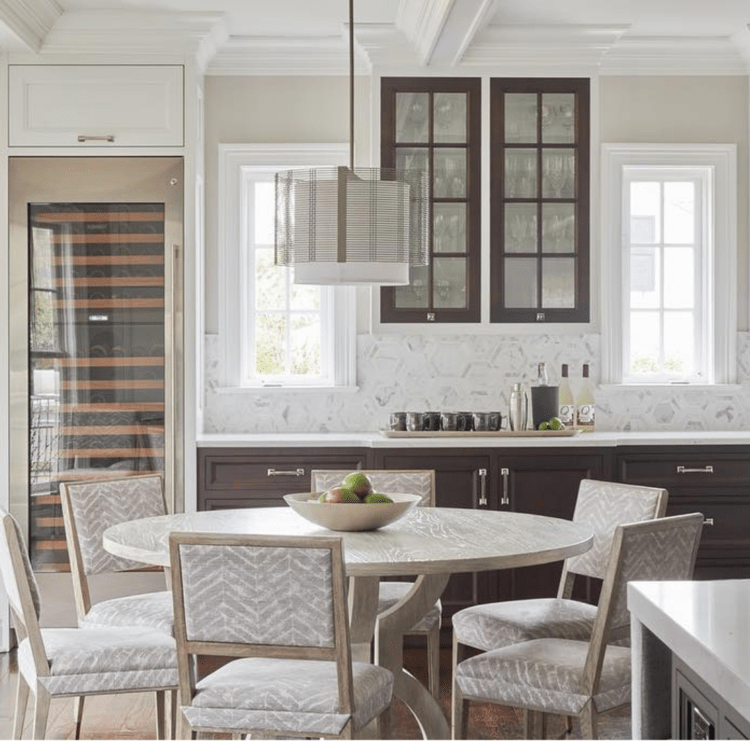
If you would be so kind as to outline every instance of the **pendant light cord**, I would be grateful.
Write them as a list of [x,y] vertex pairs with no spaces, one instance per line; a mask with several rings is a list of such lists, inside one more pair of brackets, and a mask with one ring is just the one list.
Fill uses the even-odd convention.
[[353,10],[354,0],[349,0],[349,84],[349,108],[350,130],[350,141],[349,154],[350,170],[354,171],[354,31],[353,27],[354,23],[354,12]]

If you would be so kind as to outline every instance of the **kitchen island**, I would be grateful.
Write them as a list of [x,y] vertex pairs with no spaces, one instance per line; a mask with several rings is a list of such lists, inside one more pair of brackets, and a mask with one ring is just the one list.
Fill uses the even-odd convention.
[[630,583],[628,587],[628,606],[631,612],[633,739],[750,739],[750,580],[726,580],[721,581],[649,582]]

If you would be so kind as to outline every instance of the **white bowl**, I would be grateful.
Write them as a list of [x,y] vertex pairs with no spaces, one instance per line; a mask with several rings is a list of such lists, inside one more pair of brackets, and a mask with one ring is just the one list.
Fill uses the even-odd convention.
[[318,499],[322,493],[296,493],[284,495],[284,499],[292,509],[309,521],[326,529],[337,531],[363,531],[377,529],[392,523],[410,511],[421,499],[419,495],[404,493],[388,493],[394,503],[320,503]]

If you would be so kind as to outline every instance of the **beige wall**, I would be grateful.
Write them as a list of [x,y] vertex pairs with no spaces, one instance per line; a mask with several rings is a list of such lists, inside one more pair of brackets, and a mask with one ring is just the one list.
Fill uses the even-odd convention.
[[[205,81],[206,245],[205,289],[206,299],[206,333],[216,333],[218,323],[218,259],[217,244],[218,230],[217,217],[218,147],[219,143],[349,143],[349,91],[347,77],[274,77],[208,76]],[[357,78],[355,92],[355,142],[357,146],[357,166],[369,166],[369,78]]]
[[602,143],[733,143],[737,145],[738,190],[738,325],[743,332],[748,329],[748,136],[748,78],[743,76],[656,77],[652,76],[631,77],[601,77],[600,82],[600,138]]

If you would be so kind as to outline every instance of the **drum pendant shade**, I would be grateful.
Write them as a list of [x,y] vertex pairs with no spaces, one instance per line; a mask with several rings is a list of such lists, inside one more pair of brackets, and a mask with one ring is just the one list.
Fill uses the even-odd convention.
[[421,171],[333,167],[282,172],[276,175],[276,265],[294,266],[296,284],[404,285],[409,283],[410,265],[425,265],[427,257],[429,207],[427,175]]

